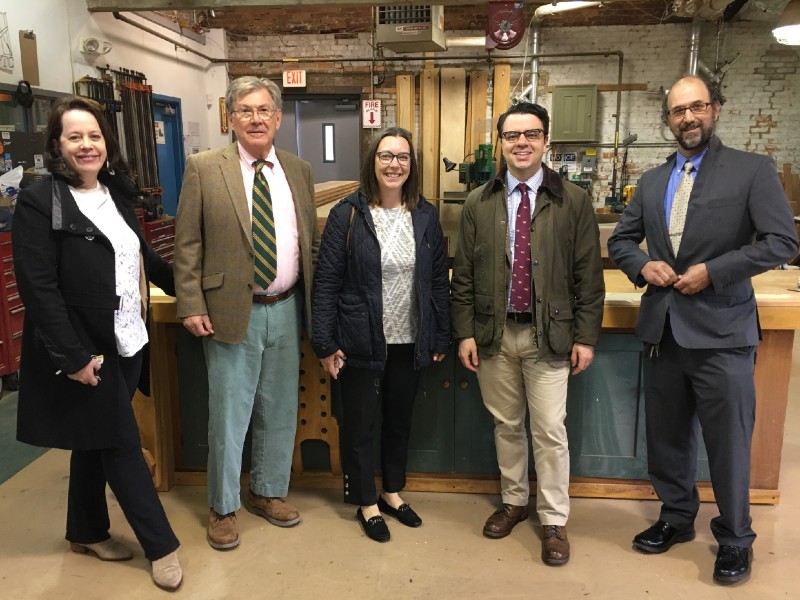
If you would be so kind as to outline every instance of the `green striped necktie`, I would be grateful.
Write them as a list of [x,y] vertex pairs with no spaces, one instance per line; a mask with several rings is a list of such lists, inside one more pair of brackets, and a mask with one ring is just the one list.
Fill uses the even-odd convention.
[[255,282],[265,290],[275,280],[277,273],[277,252],[274,217],[270,189],[262,168],[268,163],[263,160],[258,160],[253,163],[255,170],[252,199],[252,234],[255,253]]

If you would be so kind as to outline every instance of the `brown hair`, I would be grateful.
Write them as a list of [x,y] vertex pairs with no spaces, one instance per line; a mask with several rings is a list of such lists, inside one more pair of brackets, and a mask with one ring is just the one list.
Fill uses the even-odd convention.
[[91,99],[78,96],[67,96],[57,100],[52,108],[49,116],[45,139],[45,166],[55,176],[61,178],[74,187],[79,187],[83,183],[80,175],[64,162],[61,152],[60,138],[63,131],[62,118],[65,113],[72,110],[80,110],[92,114],[97,121],[104,139],[107,153],[107,161],[100,171],[128,173],[128,168],[121,154],[121,149],[110,127],[105,119],[102,105]]
[[402,188],[402,203],[410,211],[418,204],[420,192],[419,185],[419,172],[411,134],[407,129],[396,127],[390,127],[382,130],[374,137],[370,144],[362,164],[360,176],[361,189],[367,198],[370,205],[380,204],[380,189],[375,171],[375,163],[377,150],[380,143],[385,137],[401,137],[408,142],[410,155],[409,174]]

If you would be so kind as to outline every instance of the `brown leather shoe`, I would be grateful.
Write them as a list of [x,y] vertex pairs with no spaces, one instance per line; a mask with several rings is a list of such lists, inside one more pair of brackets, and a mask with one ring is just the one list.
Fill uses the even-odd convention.
[[298,510],[283,498],[273,497],[266,497],[255,494],[252,490],[248,490],[248,497],[246,505],[247,509],[252,513],[263,517],[272,524],[281,527],[291,527],[300,523],[301,518]]
[[510,534],[516,524],[528,518],[528,506],[516,506],[504,503],[502,508],[495,511],[487,520],[484,526],[483,532],[484,536],[495,539],[502,538]]
[[212,548],[219,550],[230,550],[238,547],[240,540],[236,525],[236,513],[232,512],[225,515],[220,515],[211,507],[207,532],[207,541]]
[[570,545],[567,535],[566,526],[546,525],[543,528],[542,559],[545,564],[551,566],[561,566],[567,563],[570,557]]

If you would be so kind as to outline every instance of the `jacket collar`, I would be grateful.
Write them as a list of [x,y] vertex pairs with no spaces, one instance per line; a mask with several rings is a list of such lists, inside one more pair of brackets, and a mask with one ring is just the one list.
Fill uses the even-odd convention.
[[[541,188],[545,188],[553,195],[560,198],[563,196],[563,182],[560,176],[553,170],[543,163],[542,165],[543,173],[543,178]],[[505,189],[506,179],[507,167],[503,167],[494,179],[487,183],[483,192],[483,196],[487,197],[498,190]]]
[[[710,139],[708,143],[708,151],[706,155],[703,160],[705,161],[712,155],[717,153],[723,146],[721,140],[714,134]],[[667,157],[666,162],[671,165],[674,165],[677,155],[677,150]]]
[[[65,231],[82,235],[98,233],[94,225],[83,213],[79,208],[69,189],[68,184],[60,178],[51,176],[51,198],[52,202],[51,227],[54,231]],[[118,205],[118,198],[125,197],[131,197],[136,188],[135,182],[125,175],[111,175],[103,171],[98,177],[99,181],[108,187],[111,194],[112,201]],[[125,211],[120,211],[123,217],[132,227],[135,232],[139,231],[129,221]]]

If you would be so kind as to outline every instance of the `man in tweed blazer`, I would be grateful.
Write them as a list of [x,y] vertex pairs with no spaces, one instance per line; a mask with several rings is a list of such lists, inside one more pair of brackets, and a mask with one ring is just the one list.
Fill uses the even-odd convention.
[[[246,505],[249,510],[277,526],[288,527],[300,522],[299,512],[286,501],[296,426],[301,324],[310,322],[310,289],[320,241],[310,166],[298,157],[274,148],[273,138],[281,123],[281,92],[273,82],[255,77],[240,77],[231,83],[226,94],[226,105],[237,142],[222,149],[188,157],[176,222],[175,271],[178,316],[193,335],[202,337],[208,371],[209,411],[208,495],[210,510],[207,538],[210,546],[221,551],[236,548],[240,540],[236,525],[236,511],[240,506],[239,482],[245,436],[252,420],[252,447],[250,481]],[[265,289],[256,283],[254,276],[255,262],[251,220],[253,187],[256,161],[266,161],[262,171],[269,186],[276,230],[277,274]]]

